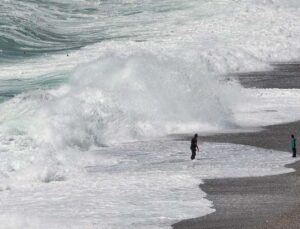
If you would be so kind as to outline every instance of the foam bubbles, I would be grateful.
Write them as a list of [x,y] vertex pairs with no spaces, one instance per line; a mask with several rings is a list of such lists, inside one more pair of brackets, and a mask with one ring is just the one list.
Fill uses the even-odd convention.
[[109,143],[139,139],[139,137],[160,136],[168,134],[167,130],[172,129],[172,122],[177,126],[181,123],[205,123],[222,128],[234,122],[232,111],[239,101],[237,94],[241,97],[241,89],[238,84],[222,82],[218,77],[201,71],[197,65],[177,56],[162,55],[158,56],[137,48],[126,55],[109,54],[87,65],[78,67],[64,93],[60,94],[53,91],[53,98],[40,110],[38,118],[45,127],[45,141],[52,140],[54,145],[76,146],[85,149],[93,145],[101,145]]
[[23,228],[27,226],[34,228],[59,228],[109,228],[113,229],[126,228],[170,228],[170,225],[183,219],[202,216],[214,212],[213,203],[206,199],[206,194],[198,186],[205,179],[231,177],[239,177],[272,175],[294,171],[293,169],[284,167],[283,164],[295,162],[289,153],[263,149],[247,146],[219,143],[208,143],[200,144],[200,153],[198,153],[195,161],[190,161],[189,142],[165,140],[158,141],[145,141],[122,144],[117,146],[100,148],[93,151],[93,160],[86,169],[86,174],[66,182],[52,183],[31,187],[15,189],[11,192],[2,192],[1,198],[0,215],[8,217],[0,217],[1,225],[12,225],[12,228]]

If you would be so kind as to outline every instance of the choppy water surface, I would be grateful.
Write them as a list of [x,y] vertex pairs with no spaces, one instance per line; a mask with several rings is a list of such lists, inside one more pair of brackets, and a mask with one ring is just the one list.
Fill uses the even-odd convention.
[[[3,189],[30,188],[30,184],[75,180],[78,175],[86,176],[86,163],[82,161],[85,154],[98,147],[102,150],[104,146],[115,146],[125,142],[132,142],[165,136],[172,133],[200,132],[234,130],[248,126],[252,127],[269,124],[297,120],[299,90],[266,90],[244,89],[238,82],[225,80],[224,75],[228,73],[271,68],[268,62],[298,60],[300,45],[300,4],[297,0],[271,1],[242,0],[236,1],[188,1],[170,0],[156,1],[146,0],[108,1],[78,0],[74,1],[60,0],[30,0],[24,1],[6,0],[0,2],[0,173]],[[139,161],[125,167],[130,171]],[[138,152],[143,152],[142,145]],[[272,109],[272,113],[266,111]]]

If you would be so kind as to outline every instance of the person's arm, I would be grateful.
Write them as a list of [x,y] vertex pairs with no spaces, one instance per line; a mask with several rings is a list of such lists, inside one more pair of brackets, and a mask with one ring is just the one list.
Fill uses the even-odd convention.
[[199,149],[198,144],[197,142],[196,146],[198,153],[199,151]]

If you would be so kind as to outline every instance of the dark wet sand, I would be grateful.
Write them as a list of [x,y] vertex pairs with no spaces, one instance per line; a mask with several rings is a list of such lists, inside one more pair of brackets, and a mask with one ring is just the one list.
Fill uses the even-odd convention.
[[[298,162],[288,166],[296,169],[296,172],[287,174],[261,177],[205,180],[205,184],[201,185],[201,189],[208,194],[208,199],[213,201],[216,212],[206,216],[194,219],[182,221],[172,226],[177,229],[216,228],[300,228],[300,164]],[[285,151],[289,150],[290,133],[293,132],[296,136],[300,136],[300,122],[271,126],[260,132],[252,133],[245,133],[223,134],[212,136],[200,137],[201,141],[222,142],[226,142],[240,144]],[[291,219],[291,212],[297,211],[298,215],[294,215],[294,219]]]
[[[270,176],[258,177],[205,180],[205,183],[200,187],[208,194],[207,198],[213,202],[216,212],[206,216],[194,219],[184,220],[173,225],[173,228],[178,229],[220,228],[232,228],[236,229],[247,228],[268,228],[277,229],[300,228],[300,162],[295,163],[287,166],[295,169],[295,172],[286,174]],[[223,142],[241,144],[283,151],[289,151],[290,134],[293,133],[297,136],[300,136],[300,122],[270,126],[259,132],[244,133],[222,134],[211,136],[200,137],[200,141]],[[284,69],[291,72],[293,79],[296,72],[300,73],[300,64],[289,64],[277,65],[281,70]],[[260,87],[275,87],[273,80],[265,78],[261,81],[257,79],[256,83],[251,82],[251,86]],[[292,83],[294,88],[300,88],[300,79],[296,78],[293,83],[289,81],[285,84],[279,80],[280,88],[289,88]],[[269,71],[266,75],[272,75]]]
[[269,71],[251,72],[235,74],[228,77],[238,78],[238,80],[242,83],[244,87],[269,88],[279,88],[283,89],[290,88],[300,88],[300,63],[274,63],[272,65],[273,69]]

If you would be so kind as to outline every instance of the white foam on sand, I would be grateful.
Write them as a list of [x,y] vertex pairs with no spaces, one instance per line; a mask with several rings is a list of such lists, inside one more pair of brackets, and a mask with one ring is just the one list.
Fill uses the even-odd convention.
[[213,203],[205,198],[207,194],[198,188],[203,179],[233,177],[259,176],[292,172],[294,169],[286,168],[282,165],[295,162],[288,153],[239,145],[220,143],[205,143],[200,145],[201,151],[197,156],[197,160],[190,161],[189,142],[165,140],[128,143],[117,146],[98,149],[86,154],[86,157],[93,158],[85,168],[87,174],[64,182],[57,181],[33,187],[21,187],[2,192],[0,196],[1,200],[0,215],[6,215],[0,218],[0,223],[7,228],[58,228],[88,228],[169,228],[171,224],[183,219],[202,216],[214,212]]
[[299,120],[300,105],[299,107],[300,89],[244,89],[244,96],[248,99],[238,105],[234,111],[234,119],[236,123],[240,126],[247,127],[251,127],[266,126],[271,125],[292,122]]

